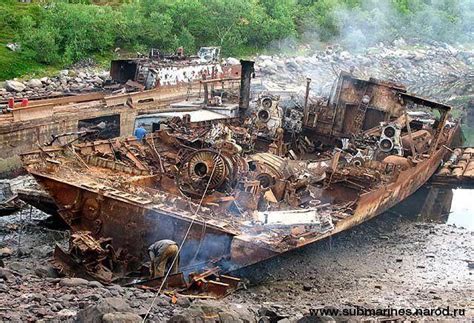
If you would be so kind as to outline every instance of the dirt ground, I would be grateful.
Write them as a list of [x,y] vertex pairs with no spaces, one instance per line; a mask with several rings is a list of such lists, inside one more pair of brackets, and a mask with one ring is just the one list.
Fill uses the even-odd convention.
[[[398,308],[457,308],[466,310],[465,316],[455,318],[467,320],[474,317],[474,289],[473,278],[474,232],[468,229],[445,224],[446,220],[421,218],[410,213],[410,206],[406,215],[404,208],[397,208],[355,228],[327,240],[238,272],[241,277],[249,280],[245,289],[240,290],[220,301],[194,301],[181,298],[177,304],[171,304],[169,297],[159,296],[148,319],[152,321],[192,321],[189,317],[202,317],[210,308],[220,313],[218,317],[221,322],[242,322],[247,321],[276,322],[297,321],[314,309],[327,308],[354,308],[359,307],[369,309]],[[28,207],[19,215],[0,218],[0,248],[7,248],[13,254],[3,258],[5,268],[0,270],[0,321],[69,320],[84,320],[84,310],[103,302],[112,302],[110,298],[119,298],[127,309],[143,318],[155,295],[135,288],[123,288],[119,286],[102,286],[96,282],[70,281],[52,277],[48,263],[55,243],[65,244],[68,236],[67,231],[51,230],[38,225],[45,215],[35,210],[30,214]],[[425,319],[447,319],[434,316]],[[342,319],[333,315],[333,319]]]
[[474,296],[473,271],[469,265],[474,253],[474,232],[451,225],[435,223],[419,223],[416,217],[409,217],[395,213],[386,213],[371,221],[328,240],[282,256],[255,268],[245,274],[251,277],[262,279],[259,283],[245,291],[232,295],[229,300],[246,304],[253,304],[257,303],[277,309],[283,315],[294,317],[306,313],[315,308],[334,307],[339,309],[360,307],[368,309],[399,308],[432,308],[445,307],[466,309],[466,318],[474,315]]

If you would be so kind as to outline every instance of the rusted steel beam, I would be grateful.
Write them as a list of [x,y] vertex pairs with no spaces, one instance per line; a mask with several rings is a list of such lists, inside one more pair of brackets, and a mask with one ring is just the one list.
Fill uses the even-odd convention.
[[203,77],[204,78],[200,81],[202,84],[211,83],[217,83],[226,82],[239,81],[242,79],[239,77],[232,77],[222,78],[210,79],[206,79]]
[[306,81],[306,89],[304,102],[303,115],[303,124],[307,124],[308,122],[309,112],[309,108],[308,104],[310,88],[311,80],[311,78],[307,78]]

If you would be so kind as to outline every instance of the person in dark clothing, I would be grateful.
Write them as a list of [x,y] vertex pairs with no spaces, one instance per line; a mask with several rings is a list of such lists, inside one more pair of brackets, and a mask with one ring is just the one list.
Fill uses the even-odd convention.
[[[163,277],[170,266],[172,266],[171,272],[169,273],[174,274],[178,272],[179,262],[179,258],[178,254],[179,250],[177,243],[171,240],[159,240],[151,245],[148,249],[149,256],[151,261],[150,266],[150,273],[151,279],[161,277]],[[176,261],[172,262],[176,256],[177,257]]]

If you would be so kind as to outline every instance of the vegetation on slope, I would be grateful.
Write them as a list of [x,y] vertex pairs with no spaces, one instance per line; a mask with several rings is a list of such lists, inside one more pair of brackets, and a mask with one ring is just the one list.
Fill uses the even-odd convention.
[[[382,40],[392,40],[398,37],[418,37],[447,41],[472,40],[473,33],[474,3],[470,0],[263,0],[97,0],[43,1],[30,4],[21,4],[15,0],[0,0],[0,80],[43,69],[47,66],[64,66],[94,55],[108,56],[117,48],[145,52],[147,48],[154,47],[170,53],[182,45],[187,52],[195,52],[199,46],[221,46],[225,55],[243,55],[270,48],[279,48],[300,42],[320,42],[336,41],[352,47],[364,47]],[[6,42],[19,42],[22,47],[21,52],[12,52],[5,48]]]

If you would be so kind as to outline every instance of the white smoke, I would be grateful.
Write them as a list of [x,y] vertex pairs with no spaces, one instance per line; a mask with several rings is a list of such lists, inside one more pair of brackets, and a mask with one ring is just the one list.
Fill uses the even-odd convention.
[[391,42],[398,38],[411,39],[428,42],[439,41],[451,43],[462,42],[472,42],[474,38],[474,1],[470,0],[433,0],[429,2],[413,1],[407,3],[407,9],[402,11],[390,0],[365,0],[359,8],[340,7],[333,12],[334,18],[337,22],[340,34],[336,42],[350,49],[356,50],[372,46],[379,42]]

